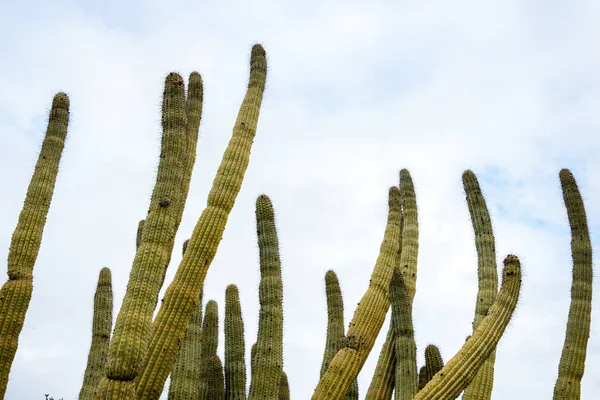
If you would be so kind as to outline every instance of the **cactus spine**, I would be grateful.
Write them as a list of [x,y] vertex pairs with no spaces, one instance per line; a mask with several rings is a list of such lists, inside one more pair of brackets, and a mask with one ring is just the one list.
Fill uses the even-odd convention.
[[[198,304],[189,322],[180,350],[177,360],[171,373],[171,377],[168,395],[168,400],[197,400],[199,396],[199,385],[201,370],[201,339],[203,310],[202,307],[202,290]],[[187,239],[183,244],[183,248],[182,253],[185,254],[187,243]]]
[[335,355],[328,368],[314,391],[312,400],[338,400],[342,399],[362,368],[372,348],[382,326],[389,306],[389,284],[397,255],[400,249],[401,222],[402,220],[399,189],[395,186],[389,189],[389,212],[385,235],[380,248],[380,253],[374,268],[369,286],[356,309],[348,330],[348,344]]
[[261,45],[255,45],[252,49],[250,64],[250,76],[247,93],[241,106],[231,139],[224,154],[208,197],[207,205],[196,224],[185,255],[181,261],[173,280],[167,289],[161,306],[153,324],[151,338],[146,359],[136,380],[136,395],[138,399],[150,400],[159,398],[163,387],[178,354],[180,342],[184,336],[187,324],[197,304],[202,286],[209,267],[215,255],[226,225],[227,220],[241,186],[249,161],[250,151],[255,134],[265,85],[267,69],[266,54]]
[[476,330],[459,351],[432,379],[412,400],[456,399],[460,394],[471,382],[482,365],[496,347],[511,318],[518,301],[521,284],[521,268],[517,256],[510,255],[505,258],[504,263],[502,285],[499,293],[487,316],[481,322]]
[[201,370],[200,379],[198,384],[199,388],[199,400],[206,400],[210,399],[209,381],[211,372],[211,368],[207,367],[209,364],[209,359],[217,355],[218,341],[218,305],[214,300],[210,300],[206,305],[205,314],[202,326],[201,345]]
[[225,319],[224,325],[225,337],[225,363],[224,367],[225,377],[225,396],[226,400],[246,400],[246,374],[245,355],[244,326],[238,289],[237,286],[232,284],[226,288]]
[[253,371],[248,399],[256,399],[277,400],[279,395],[279,381],[282,373],[283,363],[283,314],[281,264],[279,252],[279,246],[272,203],[266,195],[260,195],[256,202],[256,219],[260,261],[261,279],[259,289],[259,299],[260,303],[259,322],[255,354],[253,362],[255,367]]
[[[183,79],[178,74],[172,73],[166,77],[163,99],[162,114],[162,123],[163,133],[159,166],[147,216],[143,225],[139,246],[136,252],[121,310],[118,315],[110,348],[106,378],[101,381],[98,392],[100,399],[131,399],[135,397],[134,384],[147,350],[153,315],[174,244],[174,240],[183,211],[186,197],[185,188],[191,176],[186,168],[189,161],[188,142],[196,139],[187,137],[194,128],[188,126],[188,119]],[[189,96],[199,96],[198,91],[191,88],[202,84],[198,74],[191,74]],[[195,107],[192,111],[199,112]]]
[[444,367],[444,363],[440,351],[438,347],[430,344],[426,347],[425,352],[425,376],[424,381],[425,385]]
[[8,280],[0,290],[0,398],[4,397],[11,367],[18,345],[18,340],[30,302],[33,288],[33,268],[38,255],[46,219],[53,194],[60,161],[66,136],[69,119],[69,97],[64,93],[59,93],[54,96],[50,113],[45,137],[27,192],[22,210],[12,237],[8,257]]
[[592,250],[584,205],[574,177],[568,169],[562,169],[559,175],[572,236],[571,245],[573,264],[571,298],[565,339],[558,370],[558,377],[554,389],[553,400],[580,400],[580,390],[581,380],[584,374],[587,345],[590,333],[592,298],[592,282],[593,278],[592,261]]
[[405,285],[401,268],[397,266],[394,270],[390,283],[390,297],[392,309],[392,321],[395,340],[396,369],[395,370],[395,394],[394,398],[397,400],[411,400],[418,390],[418,376],[416,358],[416,348],[409,293]]
[[92,340],[83,382],[79,395],[79,400],[93,400],[95,397],[95,391],[101,379],[104,375],[112,327],[113,309],[113,297],[112,290],[111,273],[109,268],[102,268],[100,272],[96,292],[94,298],[94,313],[92,325]]
[[[487,314],[497,295],[498,289],[498,278],[495,248],[495,241],[490,216],[476,176],[472,171],[468,170],[463,173],[463,183],[475,236],[475,241],[478,259],[478,292],[473,325],[473,332]],[[465,391],[462,400],[490,400],[493,387],[495,358],[496,354],[495,349],[479,371],[471,384]]]
[[290,400],[290,392],[288,378],[286,373],[282,371],[279,388],[279,400]]

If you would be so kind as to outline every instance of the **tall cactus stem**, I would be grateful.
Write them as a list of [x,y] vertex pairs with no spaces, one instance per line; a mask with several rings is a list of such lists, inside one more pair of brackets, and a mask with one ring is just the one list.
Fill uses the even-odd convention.
[[210,368],[204,368],[209,362],[210,358],[217,355],[218,341],[218,306],[215,300],[211,300],[206,303],[205,313],[202,325],[201,344],[201,369],[200,378],[198,383],[200,400],[209,400],[209,378]]
[[0,290],[0,398],[4,397],[10,371],[18,346],[18,341],[31,298],[33,287],[33,270],[39,251],[46,219],[52,198],[66,136],[69,119],[69,97],[64,93],[59,93],[54,96],[48,122],[46,133],[15,230],[12,236],[8,257],[8,280]]
[[431,344],[426,347],[425,352],[425,369],[426,373],[425,378],[425,384],[427,384],[444,366],[443,358],[439,349],[437,346]]
[[225,397],[224,385],[223,366],[220,358],[216,355],[212,355],[206,359],[204,368],[206,372],[207,380],[207,384],[208,396],[205,398],[212,400],[223,400]]
[[232,284],[226,288],[225,319],[224,323],[225,341],[225,362],[224,366],[225,378],[225,396],[226,400],[246,400],[246,373],[245,356],[244,325],[243,321],[239,294],[237,286]]
[[575,179],[569,170],[563,168],[559,175],[562,188],[564,202],[566,206],[571,233],[571,247],[573,264],[572,275],[571,298],[565,339],[558,370],[558,377],[554,389],[553,400],[580,400],[581,382],[584,374],[587,345],[590,334],[593,274],[592,263],[592,250],[584,204]]

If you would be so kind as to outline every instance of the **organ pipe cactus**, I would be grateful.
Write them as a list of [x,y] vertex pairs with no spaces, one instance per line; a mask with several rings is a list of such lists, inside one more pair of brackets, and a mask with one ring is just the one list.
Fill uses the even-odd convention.
[[418,389],[419,391],[425,387],[428,382],[427,375],[427,370],[425,365],[423,365],[419,370],[419,374]]
[[206,398],[212,400],[223,400],[225,397],[223,370],[223,366],[220,358],[216,355],[212,355],[206,359],[204,366],[205,374],[207,378],[207,392],[208,394]]
[[199,382],[199,400],[206,400],[210,399],[209,394],[209,374],[212,373],[210,368],[204,368],[209,362],[210,358],[217,355],[218,341],[218,305],[214,300],[210,300],[206,305],[204,318],[202,326],[201,343],[201,370]]
[[290,400],[290,392],[288,378],[286,373],[282,371],[281,378],[280,377],[279,396],[279,400]]
[[390,304],[389,299],[389,283],[400,249],[401,223],[402,219],[399,188],[394,186],[389,191],[389,210],[388,219],[383,241],[380,248],[380,253],[374,268],[369,286],[356,309],[348,330],[348,343],[334,357],[325,373],[321,378],[313,394],[312,400],[338,400],[342,399],[362,368],[373,346],[385,319]]
[[432,379],[412,400],[455,399],[469,385],[482,365],[496,347],[505,330],[511,318],[518,301],[521,284],[521,269],[519,260],[516,256],[510,255],[505,258],[502,276],[502,285],[499,293],[487,316],[481,322],[476,330],[459,351]]
[[111,272],[109,268],[102,268],[100,272],[97,287],[94,298],[94,312],[92,326],[92,339],[82,386],[79,395],[79,400],[94,400],[95,396],[95,391],[99,383],[105,372],[106,362],[112,327],[113,309],[113,300],[111,276]]
[[395,383],[396,358],[394,349],[395,345],[394,331],[391,325],[393,321],[390,321],[390,325],[387,332],[385,341],[382,346],[372,379],[366,395],[365,400],[390,400],[394,391]]
[[390,298],[392,309],[392,320],[394,336],[396,365],[395,374],[395,394],[394,398],[397,400],[411,400],[418,390],[418,375],[416,359],[416,344],[415,342],[409,291],[405,285],[401,267],[396,266],[390,282]]
[[256,201],[256,219],[259,251],[261,279],[259,289],[259,299],[260,305],[258,330],[255,353],[253,360],[254,366],[248,399],[254,399],[277,400],[279,396],[279,381],[282,373],[283,363],[283,314],[281,264],[274,212],[270,199],[265,195],[260,195]]
[[17,350],[19,338],[32,295],[33,285],[33,270],[39,251],[46,219],[53,194],[60,161],[65,141],[69,119],[69,97],[64,93],[59,93],[54,96],[44,140],[27,192],[22,210],[12,237],[8,257],[8,280],[0,290],[0,398],[4,397],[12,364]]
[[585,209],[576,181],[569,170],[563,168],[559,175],[562,188],[564,202],[566,206],[571,233],[571,246],[573,265],[571,292],[571,298],[565,339],[558,370],[558,377],[554,389],[553,400],[580,400],[580,385],[584,373],[587,344],[590,333],[593,273],[592,266],[592,251]]
[[[179,355],[170,376],[171,377],[168,395],[168,400],[197,400],[199,396],[199,384],[201,373],[201,340],[203,311],[202,304],[202,290],[198,304],[189,322],[180,350]],[[182,253],[185,254],[187,243],[187,239],[183,245]]]
[[[478,260],[478,290],[473,327],[474,332],[480,323],[487,314],[497,295],[498,289],[498,276],[496,260],[495,241],[490,216],[476,176],[472,171],[468,170],[463,173],[462,179],[475,236],[475,241]],[[493,387],[494,373],[494,367],[496,351],[494,350],[479,371],[471,384],[466,390],[462,398],[464,400],[490,400]]]
[[232,284],[226,288],[225,318],[224,322],[225,340],[225,362],[224,366],[225,378],[225,398],[228,400],[246,400],[246,374],[245,355],[244,326],[238,289],[237,286]]
[[247,91],[236,121],[231,139],[225,151],[208,197],[207,204],[198,221],[191,236],[186,253],[181,261],[173,279],[166,291],[163,302],[154,321],[147,356],[136,382],[136,395],[138,399],[151,400],[158,399],[178,354],[180,344],[191,316],[196,307],[201,289],[209,267],[215,255],[224,231],[228,217],[242,184],[243,178],[249,162],[250,152],[256,130],[266,80],[267,64],[265,50],[259,45],[253,45],[250,63],[250,76]]
[[441,353],[438,347],[431,344],[426,347],[425,352],[425,385],[444,367],[443,357],[442,359]]
[[[161,152],[156,181],[151,198],[149,210],[144,223],[122,306],[117,318],[109,352],[106,377],[100,383],[98,393],[100,399],[135,399],[134,380],[138,374],[147,351],[153,316],[158,301],[158,297],[173,250],[175,234],[178,229],[187,195],[187,186],[191,177],[191,170],[188,166],[191,157],[190,150],[195,148],[197,137],[199,115],[188,116],[188,112],[198,114],[202,111],[198,104],[202,97],[202,82],[198,73],[191,73],[190,78],[187,104],[183,79],[177,73],[170,73],[165,80],[162,110],[162,133]],[[188,98],[194,96],[200,97],[197,99]],[[194,104],[193,108],[187,105]]]

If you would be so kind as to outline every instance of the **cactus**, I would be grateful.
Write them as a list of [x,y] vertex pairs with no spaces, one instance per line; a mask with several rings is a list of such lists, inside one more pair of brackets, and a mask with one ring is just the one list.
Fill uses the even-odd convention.
[[198,221],[188,244],[188,249],[179,266],[171,283],[166,291],[163,302],[154,321],[146,359],[136,380],[136,398],[147,400],[158,399],[178,354],[180,343],[184,335],[190,318],[198,302],[199,294],[209,267],[215,255],[226,225],[227,220],[241,186],[249,161],[250,150],[255,134],[265,85],[267,68],[266,55],[261,45],[255,45],[252,49],[248,89],[233,130],[233,135],[224,154],[208,198],[207,204]]
[[212,355],[205,360],[204,370],[207,378],[207,384],[208,396],[205,398],[212,400],[223,400],[225,397],[223,367],[221,360],[217,355]]
[[571,292],[571,298],[565,339],[558,370],[558,377],[554,389],[553,400],[580,400],[580,390],[581,380],[584,374],[587,345],[590,333],[592,298],[592,282],[593,278],[592,261],[592,250],[584,205],[574,177],[568,169],[562,169],[559,175],[565,204],[572,236],[571,246],[573,265]]
[[290,400],[290,392],[288,378],[286,373],[282,371],[279,388],[279,395],[278,399],[281,400]]
[[[171,73],[166,77],[163,97],[162,118],[163,133],[159,166],[147,216],[143,225],[139,246],[135,255],[124,299],[115,324],[115,328],[109,351],[106,376],[100,383],[98,392],[100,399],[131,399],[135,397],[134,380],[137,376],[147,351],[153,315],[158,301],[158,297],[172,253],[175,235],[178,229],[187,195],[184,188],[189,184],[191,169],[188,170],[190,142],[196,140],[198,127],[189,127],[183,79],[177,74]],[[200,96],[201,102],[202,83],[197,73],[190,75],[189,96]],[[192,107],[189,111],[199,113],[198,107]],[[190,120],[196,121],[200,116],[190,116]],[[188,99],[187,101],[196,104],[197,100]],[[193,89],[200,84],[200,90]],[[195,128],[196,136],[192,135]]]
[[202,326],[201,343],[201,368],[200,377],[198,385],[199,389],[199,400],[206,400],[210,399],[209,394],[209,378],[210,368],[205,368],[208,363],[209,358],[217,355],[218,341],[218,305],[214,300],[210,300],[206,305],[205,314]]
[[419,391],[423,389],[425,387],[428,382],[427,371],[426,365],[423,365],[419,370],[418,385],[418,389]]
[[397,266],[394,271],[390,284],[390,298],[392,309],[392,320],[394,336],[396,364],[395,375],[395,400],[411,400],[418,390],[418,375],[416,357],[416,346],[415,342],[409,291],[405,285],[401,267]]
[[365,400],[390,400],[393,394],[395,385],[395,376],[396,364],[394,332],[392,326],[392,320],[389,325],[385,341],[381,349],[377,364],[368,390],[366,395]]
[[260,310],[259,315],[259,322],[255,354],[253,358],[254,368],[249,391],[248,400],[258,399],[277,400],[279,395],[279,383],[283,366],[283,315],[281,265],[278,240],[276,229],[274,211],[270,199],[265,195],[260,195],[256,202],[256,220],[260,259],[260,265],[261,279],[259,289]]
[[246,400],[246,373],[245,356],[244,325],[242,316],[240,300],[237,286],[232,284],[226,288],[225,320],[224,324],[225,338],[225,363],[224,367],[225,377],[225,398],[228,400]]
[[425,385],[444,367],[444,363],[439,348],[436,346],[431,344],[426,347],[425,352],[425,376],[424,381]]
[[59,93],[54,96],[46,133],[38,159],[27,192],[22,210],[12,237],[8,257],[8,280],[0,290],[0,399],[4,396],[11,367],[17,350],[19,337],[32,294],[33,286],[33,270],[39,251],[46,219],[53,194],[60,161],[66,136],[69,119],[69,97],[64,93]]
[[[192,315],[185,334],[180,350],[179,355],[171,373],[171,377],[168,395],[168,400],[197,400],[199,396],[199,384],[201,372],[201,352],[202,314],[202,292],[201,290],[199,301],[196,309]],[[183,244],[182,254],[185,254],[187,243],[187,239]]]
[[138,226],[136,236],[136,250],[139,248],[141,241],[143,229],[145,221],[146,220],[140,220],[138,224]]
[[432,379],[412,400],[455,399],[469,385],[482,365],[496,347],[506,328],[511,318],[518,301],[521,284],[521,269],[519,260],[516,256],[510,255],[505,258],[502,276],[502,285],[499,293],[487,316],[481,322],[476,330],[459,351]]
[[[328,270],[325,276],[328,317],[326,341],[325,349],[322,362],[320,376],[324,374],[334,356],[344,344],[345,337],[344,332],[344,312],[343,299],[339,282],[336,273],[332,270]],[[346,400],[351,400],[358,396],[358,383],[356,379],[352,384],[346,396]]]
[[[482,320],[487,314],[497,295],[498,289],[498,278],[495,248],[495,241],[490,216],[475,174],[468,170],[463,173],[462,179],[475,236],[475,241],[478,259],[478,292],[473,325],[474,332]],[[473,381],[466,390],[462,398],[464,400],[490,400],[493,387],[494,373],[494,367],[496,351],[494,350],[481,368]]]
[[96,292],[94,298],[94,313],[92,325],[92,339],[82,386],[79,395],[79,400],[94,400],[95,396],[95,391],[99,383],[105,372],[106,362],[112,327],[113,309],[113,300],[111,276],[111,272],[109,268],[102,268],[100,272]]
[[389,299],[389,289],[388,285],[400,250],[401,222],[402,218],[399,189],[395,186],[389,189],[389,212],[385,235],[380,248],[380,253],[374,268],[369,286],[367,290],[356,309],[348,330],[348,344],[335,355],[327,370],[320,380],[313,394],[312,400],[341,400],[346,394],[350,386],[362,368],[373,346],[385,319],[386,314],[390,304]]

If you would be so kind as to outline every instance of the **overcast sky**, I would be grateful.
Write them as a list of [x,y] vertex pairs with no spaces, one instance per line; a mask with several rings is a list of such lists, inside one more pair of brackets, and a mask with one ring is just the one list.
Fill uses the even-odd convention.
[[[266,91],[249,168],[215,259],[206,277],[204,302],[215,298],[222,316],[226,285],[238,283],[246,329],[246,356],[257,334],[259,268],[254,209],[256,196],[264,192],[272,198],[277,217],[284,283],[284,362],[294,399],[309,399],[318,380],[326,327],[324,273],[332,267],[338,274],[344,295],[346,325],[367,286],[385,228],[388,187],[398,184],[398,170],[408,168],[413,176],[419,209],[420,245],[414,319],[420,365],[426,344],[437,343],[446,361],[455,354],[471,331],[477,287],[476,250],[460,174],[470,167],[477,175],[492,215],[499,267],[508,252],[519,256],[525,273],[520,304],[498,348],[493,399],[551,399],[565,333],[571,281],[570,233],[557,174],[562,167],[571,168],[584,198],[596,255],[600,248],[600,160],[600,46],[600,3],[595,0],[531,1],[497,0],[329,2],[251,1],[207,6],[201,1],[60,1],[0,2],[0,182],[0,243],[6,254],[45,131],[52,95],[65,90],[71,98],[71,121],[55,191],[34,273],[34,291],[10,377],[6,399],[78,398],[90,343],[93,299],[99,270],[107,265],[113,272],[115,317],[120,307],[134,254],[137,222],[145,217],[157,167],[160,142],[160,106],[164,77],[172,70],[186,76],[195,69],[203,75],[205,100],[194,174],[167,281],[175,274],[183,241],[188,238],[202,210],[245,91],[251,45],[259,41],[266,49],[269,67]],[[600,287],[596,278],[591,332],[581,398],[592,399],[600,390]],[[387,322],[359,378],[361,397],[366,393],[387,327]]]

